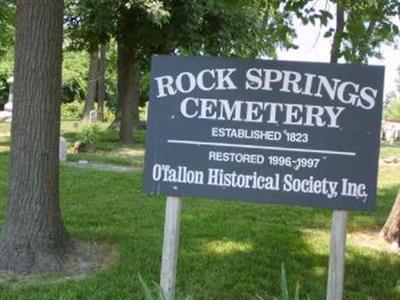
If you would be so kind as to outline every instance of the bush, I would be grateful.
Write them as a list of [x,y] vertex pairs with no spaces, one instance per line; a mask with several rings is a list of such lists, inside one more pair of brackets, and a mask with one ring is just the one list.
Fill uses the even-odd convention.
[[75,101],[76,102],[67,103],[63,103],[61,106],[61,119],[66,120],[80,120],[82,117],[84,103],[80,103]]
[[96,125],[91,125],[84,127],[78,134],[78,140],[83,143],[87,145],[92,145],[99,141],[101,137],[101,132],[100,128]]

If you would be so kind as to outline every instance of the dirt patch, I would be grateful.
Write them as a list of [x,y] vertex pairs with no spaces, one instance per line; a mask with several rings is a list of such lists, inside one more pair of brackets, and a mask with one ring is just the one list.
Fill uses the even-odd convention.
[[73,251],[65,256],[64,261],[64,272],[56,273],[57,272],[47,273],[35,273],[28,275],[18,275],[8,272],[0,272],[0,284],[4,284],[10,288],[15,289],[29,285],[37,285],[61,282],[69,280],[77,280],[87,278],[96,271],[104,270],[112,266],[117,261],[118,253],[119,253],[117,245],[103,242],[93,241],[78,241],[74,240],[75,245]]
[[358,247],[363,247],[375,250],[375,251],[393,253],[400,253],[400,248],[395,244],[392,245],[388,243],[380,236],[380,232],[377,230],[364,230],[362,231],[348,233],[348,244],[354,245]]

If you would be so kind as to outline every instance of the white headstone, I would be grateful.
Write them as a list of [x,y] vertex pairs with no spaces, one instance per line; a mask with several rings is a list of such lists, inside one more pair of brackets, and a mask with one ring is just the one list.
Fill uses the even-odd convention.
[[59,150],[59,156],[60,162],[66,162],[67,160],[67,153],[68,145],[66,139],[62,137],[60,137]]
[[7,82],[9,85],[9,94],[8,101],[5,105],[4,107],[4,111],[1,111],[0,114],[0,122],[11,122],[13,106],[13,77],[10,77],[7,81]]
[[13,104],[13,84],[14,80],[13,77],[10,77],[7,81],[7,82],[9,85],[9,94],[8,101],[5,105],[5,111],[7,111],[12,112]]
[[391,127],[388,131],[387,129],[386,135],[386,139],[388,140],[390,144],[394,144],[394,143],[396,139],[396,131],[394,127]]
[[98,115],[96,110],[91,110],[89,114],[89,123],[96,122],[98,119]]

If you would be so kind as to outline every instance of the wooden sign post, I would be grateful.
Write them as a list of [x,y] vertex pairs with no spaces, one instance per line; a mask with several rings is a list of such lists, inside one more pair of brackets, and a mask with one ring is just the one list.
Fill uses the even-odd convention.
[[178,197],[167,197],[166,203],[165,218],[164,233],[162,257],[161,270],[160,286],[169,299],[173,299],[175,292],[177,263],[178,259],[180,226],[182,199]]
[[332,215],[331,236],[330,252],[329,265],[328,275],[327,296],[326,300],[341,300],[343,297],[344,285],[345,263],[346,230],[348,215],[347,211],[334,210]]

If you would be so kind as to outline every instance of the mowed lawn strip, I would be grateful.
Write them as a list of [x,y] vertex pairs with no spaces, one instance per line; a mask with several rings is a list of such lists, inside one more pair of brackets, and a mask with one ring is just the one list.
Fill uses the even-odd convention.
[[[285,262],[291,293],[298,284],[303,295],[308,295],[310,299],[324,299],[328,261],[329,235],[331,211],[326,209],[315,209],[285,206],[248,204],[239,202],[198,199],[185,199],[183,209],[177,292],[179,298],[190,294],[195,299],[256,299],[257,294],[266,299],[278,299],[280,295],[280,265]],[[61,195],[64,220],[70,233],[80,239],[118,245],[119,253],[116,263],[108,269],[94,271],[88,278],[65,281],[51,280],[33,284],[6,281],[0,285],[0,299],[144,299],[144,293],[138,279],[139,272],[148,284],[158,282],[161,254],[165,198],[146,195],[141,191],[142,179],[141,174],[126,174],[80,169],[64,166],[61,170]],[[345,299],[400,299],[400,256],[360,246],[350,239],[347,248]],[[349,234],[379,229],[383,224],[400,186],[400,166],[384,164],[380,166],[378,211],[371,213],[350,213]],[[0,154],[0,216],[3,223],[7,185],[8,153],[3,150]]]

